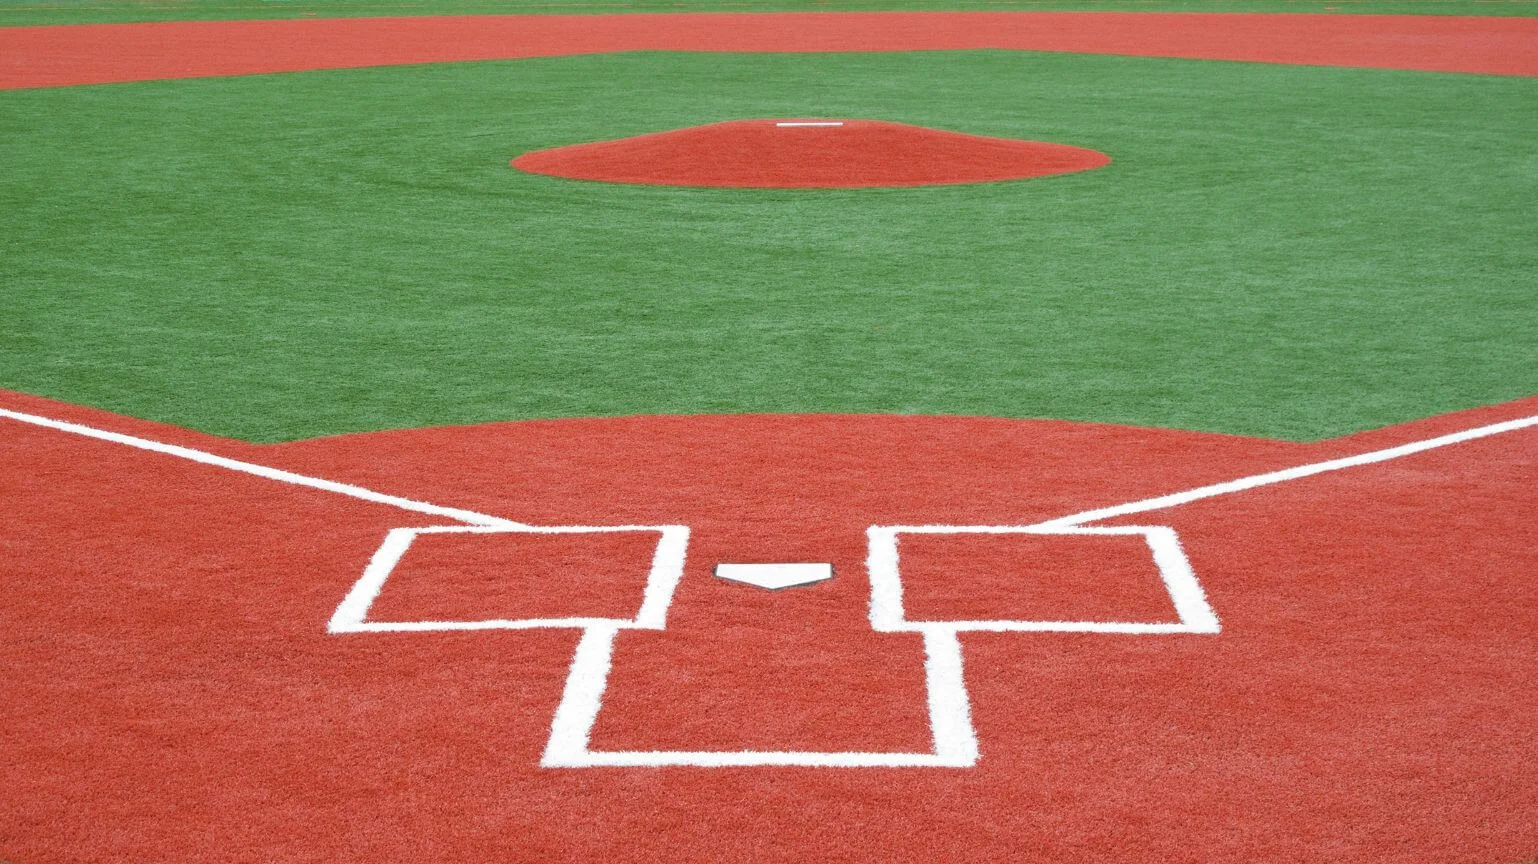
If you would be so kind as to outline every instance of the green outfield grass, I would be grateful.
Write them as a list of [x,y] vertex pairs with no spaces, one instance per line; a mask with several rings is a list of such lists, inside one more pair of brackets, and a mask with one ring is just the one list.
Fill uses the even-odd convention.
[[665,12],[716,11],[854,11],[943,9],[962,10],[1272,12],[1361,14],[1538,15],[1538,0],[836,0],[580,0],[319,0],[49,0],[0,0],[0,26],[10,25],[175,20],[459,14]]
[[[379,428],[539,417],[708,412],[906,412],[1066,418],[1311,439],[1538,393],[1538,248],[1531,219],[1538,184],[1538,79],[1005,52],[827,55],[630,54],[0,92],[8,129],[0,139],[0,253],[6,314],[0,317],[0,385],[263,442]],[[696,190],[583,183],[521,174],[506,162],[526,150],[747,116],[858,116],[1097,148],[1116,160],[1100,171],[1013,183],[903,190],[823,191]]]

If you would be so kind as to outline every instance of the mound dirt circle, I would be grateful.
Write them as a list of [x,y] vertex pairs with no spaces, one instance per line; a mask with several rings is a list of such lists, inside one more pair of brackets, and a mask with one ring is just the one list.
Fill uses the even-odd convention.
[[756,119],[725,122],[599,142],[572,145],[530,152],[512,160],[511,166],[526,172],[570,179],[632,184],[740,188],[852,188],[945,185],[1025,179],[1095,169],[1110,163],[1110,156],[1094,150],[1062,144],[974,135],[877,120]]

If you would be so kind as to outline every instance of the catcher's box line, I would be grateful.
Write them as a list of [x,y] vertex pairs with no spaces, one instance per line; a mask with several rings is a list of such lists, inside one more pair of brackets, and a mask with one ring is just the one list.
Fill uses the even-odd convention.
[[[636,767],[751,767],[788,766],[830,768],[965,768],[975,766],[981,751],[972,720],[959,634],[963,632],[1062,632],[1148,635],[1157,634],[1216,634],[1222,629],[1170,527],[1160,526],[1079,527],[1053,528],[978,526],[870,527],[867,566],[871,587],[869,618],[875,633],[919,633],[924,639],[926,698],[933,752],[805,751],[594,751],[589,745],[608,681],[619,631],[640,626],[638,622],[615,620],[585,629],[569,670],[566,688],[552,722],[551,734],[540,765],[549,768]],[[909,621],[903,616],[897,536],[902,533],[939,534],[1018,534],[1088,536],[1140,535],[1149,547],[1180,620],[1173,622],[1025,621]],[[443,529],[492,532],[504,529]]]
[[540,765],[548,768],[639,767],[800,767],[839,768],[972,767],[979,757],[979,746],[971,720],[962,666],[961,647],[955,633],[944,627],[924,631],[926,691],[935,752],[801,751],[596,751],[589,749],[590,736],[602,704],[620,626],[610,625],[587,629],[578,644],[563,695],[552,722],[551,734]]

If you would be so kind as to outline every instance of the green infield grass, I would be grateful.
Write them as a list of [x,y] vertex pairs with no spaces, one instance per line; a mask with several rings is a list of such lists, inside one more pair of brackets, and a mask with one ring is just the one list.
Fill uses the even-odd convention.
[[[0,385],[261,442],[384,428],[528,418],[658,413],[868,412],[1048,417],[1314,439],[1538,393],[1538,233],[1538,79],[1013,52],[907,54],[757,55],[642,53],[0,92],[0,245],[6,314],[0,317]],[[1091,147],[1116,160],[1099,171],[1019,182],[901,190],[771,191],[624,186],[552,179],[511,170],[507,160],[527,150],[745,117],[853,116]]]

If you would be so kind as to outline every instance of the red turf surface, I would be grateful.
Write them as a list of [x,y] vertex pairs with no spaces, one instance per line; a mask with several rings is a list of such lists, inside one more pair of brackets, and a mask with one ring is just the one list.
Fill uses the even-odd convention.
[[[565,631],[326,635],[326,622],[388,529],[435,519],[0,419],[0,754],[0,858],[16,861],[805,861],[1518,862],[1538,854],[1538,613],[1531,575],[1538,570],[1538,429],[1180,507],[1159,515],[1180,534],[1225,629],[1219,636],[976,634],[962,637],[982,760],[972,769],[540,769],[537,765],[576,639]],[[863,530],[871,523],[1026,522],[1538,412],[1538,399],[1310,445],[1191,433],[1037,421],[903,417],[722,417],[549,421],[357,435],[274,446],[246,445],[14,394],[0,394],[0,405],[162,439],[399,494],[539,523],[685,522],[693,527],[687,568],[664,633],[622,633],[596,747],[925,748],[918,636],[870,633]],[[913,560],[931,610],[1001,591],[1013,609],[1050,605],[1097,614],[1147,602],[1131,558],[1103,583],[1063,568],[1026,567],[1034,586],[1013,585],[996,550],[936,541]],[[718,561],[831,561],[833,581],[772,593],[712,578]],[[487,556],[575,607],[611,609],[612,596],[574,592],[501,546]],[[471,578],[444,580],[455,610],[507,608],[532,597]],[[450,543],[418,560],[418,578],[476,558]],[[624,557],[623,542],[567,550],[572,559]],[[965,567],[919,566],[924,556],[946,553]],[[612,585],[630,597],[635,583],[617,569]],[[429,597],[422,581],[395,611]]]
[[[370,611],[371,619],[389,621],[511,619],[584,617],[634,618],[640,607],[656,535],[636,534],[556,535],[500,534],[489,535],[429,534],[418,537],[389,578],[388,589],[380,594]],[[550,585],[560,585],[560,591],[549,591]]]
[[1109,163],[1111,158],[1097,151],[1060,144],[971,135],[883,121],[842,120],[835,126],[784,126],[785,120],[759,119],[732,121],[600,142],[573,145],[523,154],[510,163],[519,170],[565,178],[635,184],[761,188],[840,188],[953,184],[1022,179],[1094,169]]
[[903,51],[993,48],[1538,76],[1538,19],[1426,16],[1129,13],[918,12],[888,13],[657,14],[485,16],[151,23],[0,28],[0,89],[422,63],[503,59],[638,50],[757,52]]

